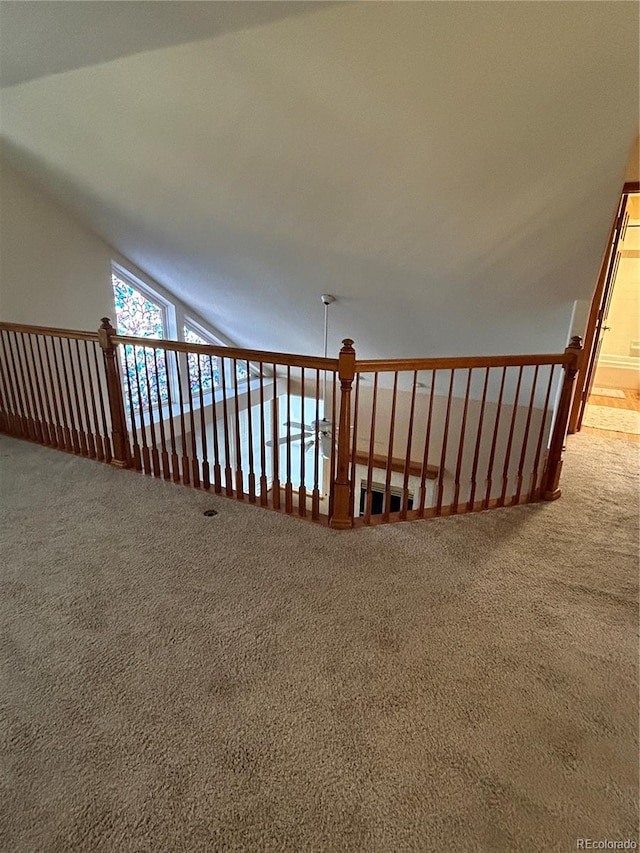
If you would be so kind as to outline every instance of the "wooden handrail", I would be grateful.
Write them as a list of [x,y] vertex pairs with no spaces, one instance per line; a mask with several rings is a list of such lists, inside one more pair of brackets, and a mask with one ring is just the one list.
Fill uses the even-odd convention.
[[160,349],[177,352],[197,354],[205,356],[209,355],[254,362],[261,362],[294,367],[308,367],[316,369],[332,371],[338,369],[338,359],[265,351],[206,344],[192,344],[171,340],[114,335],[112,339],[113,343]]
[[[333,371],[338,369],[338,359],[303,355],[207,344],[191,344],[173,340],[137,337],[112,334],[111,339],[113,345],[120,344],[155,348],[184,353],[196,353],[206,356],[215,356],[284,365],[295,367],[309,367],[315,369]],[[90,341],[99,341],[98,332],[93,332],[0,321],[0,329],[14,332]]]
[[[566,353],[515,355],[449,357],[445,358],[395,359],[380,359],[356,360],[355,373],[467,368],[480,367],[512,367],[557,364],[568,364],[568,358]],[[207,344],[190,344],[178,341],[127,336],[114,334],[111,338],[113,344],[124,344],[162,349],[176,352],[191,353],[273,363],[295,367],[307,367],[323,370],[338,370],[338,359]],[[99,341],[97,332],[12,323],[0,321],[0,329],[12,331],[91,341]],[[157,340],[157,346],[152,342]]]
[[51,327],[4,322],[0,321],[0,329],[21,333],[33,334],[72,339],[92,341],[98,341],[98,333],[78,330],[62,329]]
[[457,357],[421,359],[369,360],[357,360],[355,369],[355,373],[435,370],[446,370],[464,368],[489,367],[512,367],[560,364],[568,364],[568,357],[565,352],[554,354],[545,354]]

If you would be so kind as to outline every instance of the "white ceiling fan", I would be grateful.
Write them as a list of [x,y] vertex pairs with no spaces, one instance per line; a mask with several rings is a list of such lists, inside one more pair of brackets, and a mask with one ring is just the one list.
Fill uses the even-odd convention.
[[[309,424],[291,421],[287,421],[282,425],[288,430],[295,429],[300,431],[295,435],[288,435],[279,439],[277,443],[282,446],[288,442],[293,443],[304,442],[304,452],[306,453],[313,449],[317,441],[319,454],[322,458],[329,459],[332,453],[334,440],[337,436],[337,428],[334,436],[333,422],[324,417],[313,421]],[[332,294],[322,294],[321,299],[324,306],[324,357],[327,358],[328,330],[328,307],[336,300]],[[326,400],[326,371],[323,380],[323,400]],[[274,447],[274,441],[266,441],[267,446]]]
[[[333,425],[330,420],[323,418],[312,422],[312,424],[305,424],[298,422],[286,422],[282,425],[288,429],[295,429],[300,430],[299,434],[284,437],[279,439],[278,444],[283,445],[289,441],[293,444],[303,442],[305,454],[313,449],[317,440],[320,457],[327,459],[331,458],[333,439]],[[274,446],[274,441],[268,441],[266,446]]]

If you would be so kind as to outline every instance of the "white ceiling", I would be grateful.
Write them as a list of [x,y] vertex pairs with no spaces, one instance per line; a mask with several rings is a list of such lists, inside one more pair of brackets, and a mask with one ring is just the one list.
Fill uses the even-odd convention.
[[[60,199],[97,232],[240,345],[319,353],[322,334],[321,292],[334,292],[339,300],[332,309],[332,346],[343,336],[353,336],[361,355],[400,356],[560,348],[566,333],[568,304],[591,293],[633,140],[638,132],[638,6],[632,3],[456,2],[333,4],[245,3],[2,3],[3,38],[29,47],[10,51],[3,78],[30,81],[2,88],[1,134],[5,156]],[[148,29],[147,9],[162,15],[162,26]]]

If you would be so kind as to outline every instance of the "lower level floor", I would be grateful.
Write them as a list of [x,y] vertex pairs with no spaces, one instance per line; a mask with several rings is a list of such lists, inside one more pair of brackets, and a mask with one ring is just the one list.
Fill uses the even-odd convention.
[[581,432],[611,438],[621,438],[640,442],[640,392],[631,389],[602,387],[595,385],[592,390],[588,403]]

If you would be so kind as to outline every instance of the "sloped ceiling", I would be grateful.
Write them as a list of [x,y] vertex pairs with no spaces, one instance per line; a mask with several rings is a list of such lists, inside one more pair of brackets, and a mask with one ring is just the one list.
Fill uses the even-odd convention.
[[[47,29],[37,29],[38,8],[6,20],[36,57],[30,64],[19,50],[5,69],[10,84],[2,89],[1,133],[5,156],[73,210],[91,228],[240,345],[318,353],[321,348],[323,291],[339,297],[332,311],[332,350],[342,336],[353,336],[363,357],[556,350],[564,346],[572,300],[590,297],[638,123],[638,6],[631,3],[461,2],[319,4],[117,3],[51,4],[67,8],[59,18],[48,9]],[[101,27],[106,36],[56,59],[64,46]],[[150,31],[138,6],[164,11],[163,25]],[[3,3],[3,7],[49,7],[48,3]],[[246,7],[233,18],[228,7]],[[93,19],[86,7],[102,7]]]

